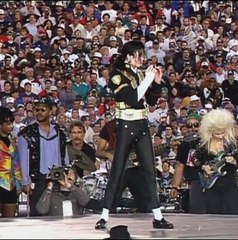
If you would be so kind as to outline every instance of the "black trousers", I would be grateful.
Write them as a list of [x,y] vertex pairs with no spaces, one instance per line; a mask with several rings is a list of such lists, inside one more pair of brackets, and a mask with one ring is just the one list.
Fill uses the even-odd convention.
[[235,176],[231,174],[232,175],[226,175],[222,177],[218,178],[216,182],[212,188],[205,191],[204,194],[207,213],[214,214],[238,214],[238,188],[236,182]]
[[127,187],[128,187],[133,197],[136,207],[140,213],[145,213],[150,212],[151,208],[150,197],[148,194],[142,169],[138,166],[133,166],[135,167],[131,167],[127,168],[125,173],[123,186],[123,190]]
[[34,190],[33,188],[32,193],[29,197],[30,207],[30,216],[40,216],[36,209],[36,205],[43,193],[47,187],[46,174],[39,174],[39,178],[38,179],[35,183]]
[[205,214],[206,212],[205,200],[203,192],[201,185],[200,180],[192,180],[191,183],[191,187],[189,193],[189,213],[198,214]]
[[158,208],[160,205],[156,190],[156,181],[155,166],[153,149],[151,137],[148,125],[147,120],[143,119],[143,120],[130,121],[120,120],[116,120],[117,132],[116,144],[114,154],[110,175],[105,194],[104,204],[104,208],[111,209],[112,205],[116,199],[118,192],[121,188],[121,182],[123,178],[127,159],[131,151],[133,145],[134,145],[138,158],[139,162],[144,178],[145,184],[147,188],[148,200],[151,204],[151,209]]

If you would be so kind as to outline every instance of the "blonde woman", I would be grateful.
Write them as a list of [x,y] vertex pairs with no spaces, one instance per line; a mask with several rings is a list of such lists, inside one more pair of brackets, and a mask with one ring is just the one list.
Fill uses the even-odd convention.
[[204,194],[207,212],[211,214],[238,214],[238,190],[235,178],[235,174],[237,167],[238,154],[237,153],[237,145],[235,137],[235,120],[232,114],[228,111],[224,109],[214,109],[204,115],[199,130],[200,138],[200,144],[195,153],[195,164],[199,170],[199,174]]

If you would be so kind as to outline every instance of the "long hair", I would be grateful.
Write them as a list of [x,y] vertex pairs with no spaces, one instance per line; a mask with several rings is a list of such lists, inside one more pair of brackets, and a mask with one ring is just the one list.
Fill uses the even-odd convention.
[[126,62],[127,64],[126,58],[127,60],[127,55],[131,55],[132,56],[137,52],[142,55],[143,53],[144,55],[144,44],[140,41],[132,40],[134,41],[130,41],[124,44],[119,55],[117,57],[112,65],[112,68],[116,68],[121,69],[125,68]]
[[201,139],[201,146],[205,146],[208,150],[210,148],[210,144],[212,136],[214,130],[220,131],[224,131],[224,141],[228,143],[232,143],[236,146],[235,129],[235,120],[233,115],[228,111],[224,109],[214,109],[207,113],[203,116],[199,130],[199,132]]

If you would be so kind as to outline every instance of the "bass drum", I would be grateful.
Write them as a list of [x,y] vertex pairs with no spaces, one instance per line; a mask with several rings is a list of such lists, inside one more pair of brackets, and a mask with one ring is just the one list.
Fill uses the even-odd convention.
[[127,186],[122,193],[122,194],[118,203],[117,206],[119,209],[118,211],[122,213],[125,212],[132,211],[132,212],[135,210],[132,210],[137,208],[137,207],[134,200],[132,193],[131,193],[129,188]]

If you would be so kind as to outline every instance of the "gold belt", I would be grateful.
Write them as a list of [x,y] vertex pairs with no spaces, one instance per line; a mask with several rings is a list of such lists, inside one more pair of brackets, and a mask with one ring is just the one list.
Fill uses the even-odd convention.
[[119,110],[131,108],[131,106],[126,104],[125,102],[116,102],[116,108],[121,109]]
[[116,109],[116,111],[115,115],[117,119],[127,120],[129,121],[145,119],[147,118],[148,113],[147,109]]

